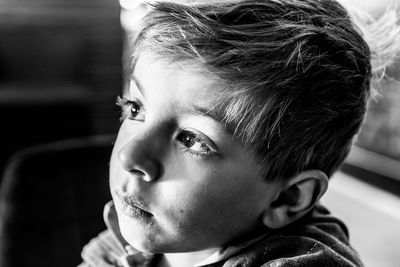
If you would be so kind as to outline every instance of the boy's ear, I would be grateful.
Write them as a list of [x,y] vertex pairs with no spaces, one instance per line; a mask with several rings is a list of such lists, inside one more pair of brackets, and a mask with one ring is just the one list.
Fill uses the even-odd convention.
[[315,203],[319,200],[326,191],[328,186],[328,177],[324,172],[317,170],[308,170],[297,174],[282,185],[281,190],[276,199],[271,202],[265,210],[262,216],[262,218],[264,225],[272,229],[277,229],[285,226],[300,218],[313,208]]

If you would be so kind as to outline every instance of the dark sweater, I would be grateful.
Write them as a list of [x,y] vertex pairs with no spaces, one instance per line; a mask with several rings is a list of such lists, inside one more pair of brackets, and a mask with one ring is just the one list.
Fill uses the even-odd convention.
[[206,266],[221,266],[228,267],[239,266],[243,267],[268,266],[274,267],[285,266],[363,266],[358,255],[348,242],[348,232],[346,226],[338,219],[330,215],[327,209],[321,206],[317,206],[311,213],[292,225],[265,235],[261,240],[226,259]]

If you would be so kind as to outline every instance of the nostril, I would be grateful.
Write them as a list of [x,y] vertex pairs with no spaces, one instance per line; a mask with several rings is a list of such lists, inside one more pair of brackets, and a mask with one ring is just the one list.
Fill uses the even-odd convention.
[[152,174],[147,173],[137,169],[133,169],[135,170],[129,170],[129,171],[132,175],[132,179],[140,179],[146,182],[150,182],[154,180],[155,178],[150,175]]
[[132,170],[130,170],[130,174],[131,173],[135,176],[141,178],[141,177],[146,175],[143,171],[136,169]]

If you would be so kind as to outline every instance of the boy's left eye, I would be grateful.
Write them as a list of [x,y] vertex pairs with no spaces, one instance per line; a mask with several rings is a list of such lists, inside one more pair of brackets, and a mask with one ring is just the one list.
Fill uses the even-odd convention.
[[189,152],[196,155],[203,156],[214,154],[216,151],[212,146],[211,141],[207,142],[208,137],[202,137],[200,133],[196,133],[193,131],[186,129],[180,131],[180,132],[176,137],[178,141],[182,143],[185,149]]

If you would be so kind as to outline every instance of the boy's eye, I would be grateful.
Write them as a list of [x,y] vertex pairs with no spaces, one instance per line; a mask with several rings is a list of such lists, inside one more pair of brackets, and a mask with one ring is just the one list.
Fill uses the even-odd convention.
[[209,139],[206,137],[202,137],[201,134],[190,131],[186,129],[183,129],[177,136],[177,140],[182,143],[185,149],[189,152],[195,155],[205,156],[208,155],[213,154],[216,152],[215,150],[209,142],[211,143],[211,141],[207,142],[206,138]]
[[127,118],[131,120],[140,121],[144,121],[145,119],[145,111],[142,104],[138,101],[130,100],[124,98],[118,97],[117,100],[117,105],[121,107],[122,111],[121,121],[125,120]]
[[131,118],[133,118],[138,119],[138,118],[140,114],[144,115],[142,111],[142,114],[141,111],[142,110],[140,104],[134,101],[131,101],[129,102],[130,106],[130,114]]

